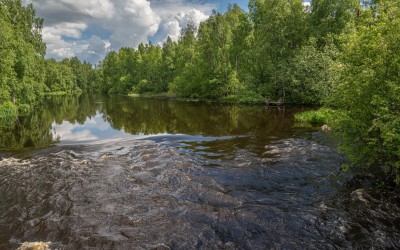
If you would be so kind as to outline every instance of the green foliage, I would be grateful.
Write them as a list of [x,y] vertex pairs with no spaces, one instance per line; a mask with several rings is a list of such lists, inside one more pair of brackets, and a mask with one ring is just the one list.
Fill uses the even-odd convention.
[[8,101],[0,105],[0,118],[10,118],[14,117],[15,118],[17,116],[18,112],[17,106],[10,101]]
[[31,111],[31,107],[29,105],[25,104],[22,104],[18,105],[18,115],[21,116],[25,116],[29,115]]
[[29,114],[31,110],[30,106],[27,104],[22,104],[16,105],[10,101],[7,101],[1,105],[0,106],[0,119],[9,119],[13,120],[18,116],[25,116]]
[[129,48],[121,48],[118,53],[113,51],[107,54],[100,67],[102,74],[102,83],[100,87],[101,92],[113,94],[127,94],[131,91],[135,93],[145,93],[147,92],[158,93],[167,91],[168,81],[172,80],[174,68],[173,62],[174,48],[174,43],[169,39],[163,48],[149,44],[140,44],[137,50]]
[[331,42],[332,37],[336,42],[336,39],[348,27],[350,23],[354,22],[357,16],[360,15],[362,9],[360,4],[360,0],[337,0],[333,1],[327,0],[313,0],[311,2],[310,29],[311,35],[317,38],[318,45],[322,47],[326,44]]
[[303,8],[302,1],[296,0],[270,0],[266,1],[260,0],[252,0],[249,4],[251,17],[254,24],[252,51],[251,56],[254,65],[251,69],[250,73],[254,75],[253,83],[258,91],[264,96],[270,96],[274,99],[281,97],[286,97],[287,83],[287,70],[291,67],[290,62],[293,57],[306,40],[307,22],[307,15]]
[[222,100],[226,102],[230,102],[242,104],[247,105],[256,105],[265,104],[265,100],[263,96],[255,92],[250,90],[246,90],[236,95],[230,95],[223,98]]
[[332,89],[332,80],[336,72],[333,69],[335,65],[335,60],[337,57],[337,48],[332,44],[326,45],[323,50],[319,50],[317,46],[317,40],[314,38],[310,38],[309,42],[300,49],[294,57],[288,70],[286,93],[288,102],[308,104],[321,104],[322,101],[330,97]]
[[337,113],[331,109],[325,108],[320,108],[322,109],[308,111],[300,113],[295,114],[295,119],[297,122],[306,123],[330,124],[332,123]]
[[70,94],[79,93],[89,91],[95,91],[97,87],[97,81],[99,81],[98,73],[96,69],[93,69],[91,64],[85,62],[81,62],[75,57],[69,59],[66,58],[60,62],[58,62],[54,59],[50,59],[45,61],[46,68],[44,82],[47,87],[47,94],[55,95]]
[[400,2],[392,0],[380,1],[373,6],[364,10],[357,22],[356,27],[347,34],[342,34],[342,48],[341,63],[337,67],[340,74],[334,85],[334,94],[329,101],[329,105],[343,111],[338,121],[337,126],[342,143],[341,148],[349,157],[354,165],[368,167],[375,170],[392,173],[399,179],[400,173],[400,61]]
[[0,0],[0,27],[1,25],[0,39],[0,104],[9,101],[33,104],[39,100],[44,88],[43,81],[44,69],[43,65],[45,49],[45,45],[42,41],[41,32],[43,20],[35,17],[35,12],[32,5],[24,7],[20,1]]
[[133,88],[133,92],[136,93],[141,94],[145,93],[152,92],[148,80],[141,80],[137,86]]
[[196,62],[198,62],[198,56],[196,52],[196,38],[195,36],[196,28],[193,23],[189,23],[188,27],[182,31],[182,34],[175,49],[176,49],[175,53],[176,57],[175,62],[175,75],[173,79],[169,84],[169,91],[181,97],[185,97],[198,96],[200,92],[200,82],[198,81],[199,73],[201,73],[200,68],[197,67]]
[[317,26],[318,17],[327,18],[321,8],[314,7],[310,12],[304,9],[301,0],[254,0],[249,2],[250,12],[246,13],[236,5],[230,5],[225,14],[215,13],[197,28],[191,23],[184,29],[178,41],[174,43],[169,37],[162,47],[149,44],[140,44],[138,48],[122,48],[118,52],[110,51],[102,62],[100,68],[103,78],[100,90],[105,93],[124,94],[130,92],[139,94],[168,92],[173,95],[185,98],[195,97],[206,100],[230,100],[245,103],[262,103],[262,96],[269,96],[274,99],[283,98],[289,103],[319,104],[331,94],[332,79],[336,74],[337,49],[332,37],[344,29],[344,23],[352,21],[342,13],[352,13],[351,3],[341,7],[336,5],[327,7],[325,2],[314,3],[315,6],[322,4],[333,11],[340,7],[340,18],[343,28],[333,28],[327,31],[323,46],[319,44],[321,33],[310,38],[310,29]]

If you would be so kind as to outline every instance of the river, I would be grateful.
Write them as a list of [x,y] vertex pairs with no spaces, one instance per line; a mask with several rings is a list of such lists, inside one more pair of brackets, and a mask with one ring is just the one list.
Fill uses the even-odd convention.
[[281,109],[154,100],[114,96],[83,95],[78,97],[50,97],[28,117],[19,118],[15,123],[0,125],[0,249],[15,249],[30,242],[43,242],[51,249],[331,249],[400,248],[400,198],[392,194],[376,193],[354,183],[351,174],[342,173],[339,168],[347,161],[336,149],[336,143],[316,127],[304,127],[294,123],[294,114],[307,109],[301,107]]

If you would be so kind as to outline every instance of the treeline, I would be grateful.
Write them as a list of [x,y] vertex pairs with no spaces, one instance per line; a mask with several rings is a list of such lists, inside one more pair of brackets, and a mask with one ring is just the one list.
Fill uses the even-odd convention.
[[363,9],[358,0],[349,0],[331,1],[313,0],[310,7],[304,6],[302,0],[250,0],[248,14],[236,5],[230,5],[226,14],[215,13],[197,29],[191,24],[183,31],[178,42],[173,42],[169,37],[163,45],[141,44],[137,49],[124,48],[116,52],[110,52],[102,62],[100,67],[103,77],[101,92],[125,94],[130,93],[154,93],[169,92],[178,96],[206,99],[225,100],[247,103],[256,103],[263,102],[265,96],[275,99],[282,97],[288,102],[302,104],[318,104],[331,94],[332,84],[331,80],[336,73],[330,69],[337,60],[339,48],[339,36],[354,22]]
[[168,93],[181,97],[220,100],[244,103],[263,103],[265,96],[273,99],[284,98],[286,102],[300,104],[319,104],[332,94],[332,85],[337,74],[335,66],[339,61],[341,35],[347,32],[365,10],[358,0],[347,0],[333,1],[313,0],[310,7],[304,7],[302,0],[251,0],[249,4],[249,13],[245,12],[236,5],[229,5],[228,10],[225,14],[215,13],[198,28],[190,24],[184,29],[178,42],[173,42],[169,37],[163,45],[141,44],[136,48],[122,48],[118,52],[110,51],[96,70],[88,63],[79,61],[76,57],[57,62],[53,59],[44,60],[46,46],[42,40],[41,32],[44,20],[36,17],[32,4],[24,7],[19,0],[0,0],[0,24],[3,28],[0,36],[0,105],[11,107],[13,105],[35,104],[46,93],[67,94],[81,92],[101,92],[113,94],[144,93]]
[[44,77],[45,68],[44,65],[44,58],[46,47],[42,40],[41,32],[43,24],[43,20],[35,17],[35,11],[32,5],[26,7],[22,6],[21,1],[5,0],[0,0],[0,101],[0,105],[6,106],[8,109],[0,109],[0,112],[15,112],[15,106],[13,110],[13,103],[22,104],[31,104],[37,102],[40,98],[41,93],[45,92]]
[[59,62],[54,59],[49,59],[45,61],[46,70],[45,71],[45,78],[44,82],[46,86],[46,90],[52,94],[71,94],[85,92],[92,92],[97,91],[98,87],[97,85],[101,82],[101,77],[99,71],[93,68],[92,64],[85,62],[81,62],[76,56],[70,59],[66,58]]
[[181,97],[222,100],[246,103],[260,103],[267,97],[274,99],[283,97],[287,103],[306,104],[323,104],[332,111],[333,116],[330,122],[339,138],[341,150],[345,152],[351,161],[351,166],[361,167],[362,173],[385,176],[400,183],[400,0],[339,0],[333,1],[313,0],[308,8],[299,0],[250,0],[249,13],[245,12],[236,5],[231,5],[225,14],[217,13],[201,24],[196,35],[196,28],[190,25],[184,30],[178,42],[174,42],[169,39],[162,45],[140,45],[138,49],[125,48],[108,54],[100,66],[103,76],[102,91],[110,93],[155,93],[168,92]]
[[46,93],[75,93],[85,91],[89,91],[95,89],[94,85],[99,82],[99,71],[97,71],[88,63],[82,63],[76,58],[66,59],[61,62],[57,62],[53,59],[45,60],[46,46],[42,39],[43,19],[37,18],[33,5],[23,6],[20,0],[0,0],[0,109],[0,118],[5,117],[14,116],[18,113],[24,113],[29,112],[30,107],[38,103]]

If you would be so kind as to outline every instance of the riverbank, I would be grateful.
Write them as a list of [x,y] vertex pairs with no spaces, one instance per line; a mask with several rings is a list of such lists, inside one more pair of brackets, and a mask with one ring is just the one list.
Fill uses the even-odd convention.
[[83,93],[83,91],[79,90],[81,91],[66,92],[68,91],[62,91],[48,92],[44,93],[44,96],[60,96],[75,95],[79,95]]
[[179,97],[175,95],[166,92],[164,93],[150,93],[140,94],[132,93],[128,94],[129,97],[138,98],[154,99],[167,100],[173,100],[187,102],[210,102],[212,101],[207,101],[194,98],[185,98]]
[[253,105],[265,105],[265,101],[262,96],[250,95],[244,95],[238,96],[240,95],[232,96],[234,95],[224,97],[220,99],[210,99],[193,97],[187,98],[178,96],[167,92],[161,93],[146,93],[142,94],[132,93],[128,94],[129,97],[144,98],[152,99],[173,100],[187,102],[194,102],[213,103],[230,104]]

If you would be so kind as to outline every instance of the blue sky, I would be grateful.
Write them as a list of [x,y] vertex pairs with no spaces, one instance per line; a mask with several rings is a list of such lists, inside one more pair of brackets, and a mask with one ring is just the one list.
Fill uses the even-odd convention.
[[117,50],[123,47],[136,47],[142,42],[162,43],[169,36],[174,40],[178,39],[182,29],[191,21],[197,25],[208,18],[213,9],[224,13],[229,3],[236,3],[247,11],[248,0],[224,0],[220,1],[210,0],[56,0],[23,0],[24,4],[33,3],[37,11],[37,15],[44,18],[43,38],[47,45],[47,58],[54,58],[59,59],[76,56],[81,59],[95,64],[104,58],[105,54],[111,50]]

